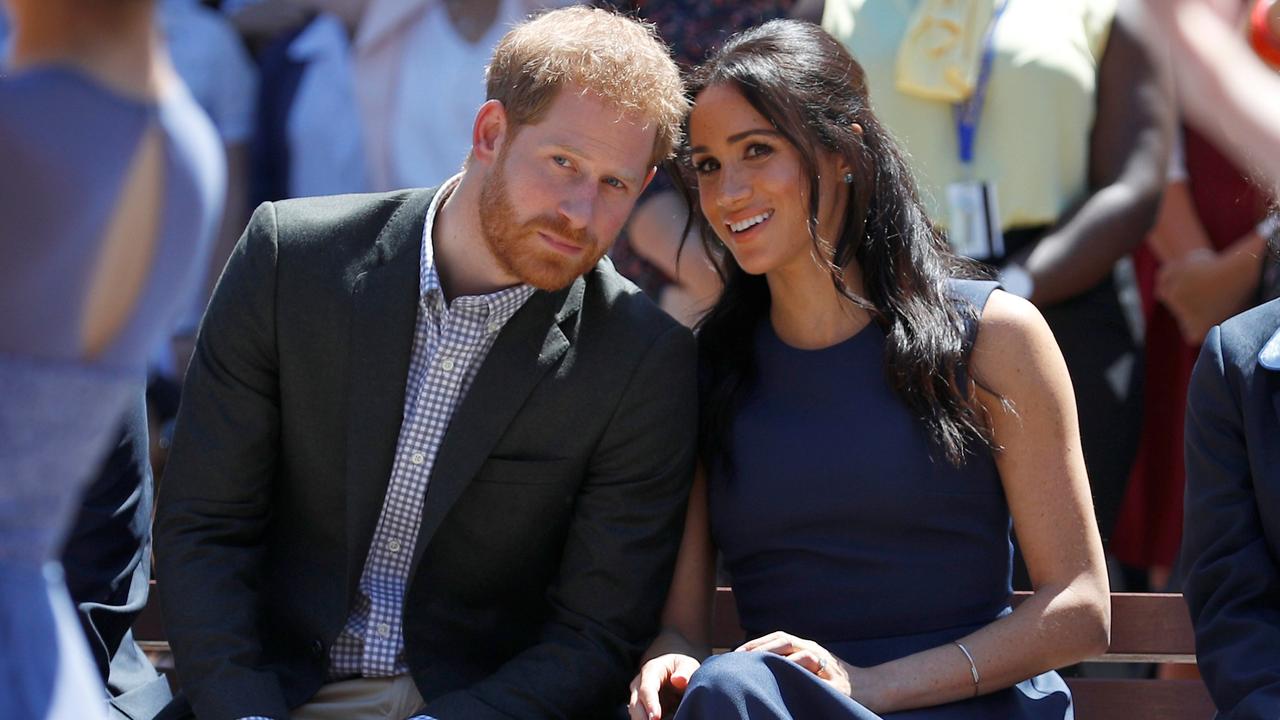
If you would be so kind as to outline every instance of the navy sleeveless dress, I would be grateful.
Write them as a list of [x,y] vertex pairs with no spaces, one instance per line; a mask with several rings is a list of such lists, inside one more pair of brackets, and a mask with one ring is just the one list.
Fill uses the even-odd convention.
[[[713,470],[708,481],[711,533],[731,575],[741,620],[750,638],[780,630],[815,641],[850,664],[868,667],[954,641],[1009,612],[1012,552],[1010,515],[993,457],[983,450],[958,469],[933,449],[924,428],[889,387],[884,369],[884,332],[874,322],[845,342],[820,350],[799,350],[782,343],[768,321],[760,323],[755,341],[759,377],[735,418],[731,437],[732,469]],[[731,653],[710,659],[693,677],[676,718],[852,718],[870,720],[880,717],[782,657],[763,653]],[[1047,673],[1010,688],[973,699],[884,716],[938,719],[1072,718],[1070,693],[1057,673]],[[981,312],[996,282],[952,281],[952,295]],[[970,325],[970,348],[977,325]],[[957,648],[956,663],[966,662]]]

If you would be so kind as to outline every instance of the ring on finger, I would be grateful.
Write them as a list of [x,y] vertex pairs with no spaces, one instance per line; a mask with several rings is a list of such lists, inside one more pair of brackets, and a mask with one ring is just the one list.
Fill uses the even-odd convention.
[[818,669],[816,674],[820,676],[824,673],[827,665],[826,657],[819,657]]

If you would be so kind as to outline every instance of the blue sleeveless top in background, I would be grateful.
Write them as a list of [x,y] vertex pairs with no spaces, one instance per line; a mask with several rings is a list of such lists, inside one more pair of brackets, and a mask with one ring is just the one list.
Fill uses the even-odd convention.
[[183,86],[176,86],[158,103],[123,97],[73,68],[46,66],[0,77],[0,259],[0,352],[56,359],[73,359],[78,356],[81,314],[106,231],[119,200],[123,182],[146,130],[158,128],[163,141],[163,197],[151,270],[130,319],[109,348],[93,364],[136,372],[202,280],[204,262],[214,227],[220,216],[225,180],[223,149],[209,121]]
[[[48,66],[0,76],[0,634],[0,707],[8,718],[90,718],[104,714],[106,697],[93,666],[55,561],[86,484],[93,477],[125,412],[144,390],[146,356],[168,333],[198,287],[221,207],[225,183],[225,158],[211,124],[183,87],[175,87],[156,103],[125,98],[80,72],[66,67]],[[82,360],[80,342],[83,307],[107,230],[141,138],[150,128],[158,129],[163,149],[163,193],[154,252],[137,301],[113,342],[94,360]]]
[[[733,471],[713,470],[708,483],[711,533],[731,576],[741,621],[750,638],[779,629],[817,642],[855,666],[874,665],[954,641],[1010,611],[1012,553],[1010,514],[991,451],[979,448],[963,467],[955,468],[931,443],[925,429],[889,386],[884,366],[885,332],[874,322],[841,344],[817,350],[800,350],[784,344],[766,319],[755,332],[757,379],[735,416],[729,443]],[[1049,673],[1006,690],[967,701],[892,715],[925,718],[1069,718],[1069,693],[1057,673]],[[997,285],[993,282],[951,281],[952,294],[980,311]],[[977,325],[970,326],[970,348]]]

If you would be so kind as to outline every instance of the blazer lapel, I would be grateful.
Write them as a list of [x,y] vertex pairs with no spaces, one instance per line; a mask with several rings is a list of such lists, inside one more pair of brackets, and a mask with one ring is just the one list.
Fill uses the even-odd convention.
[[548,371],[558,363],[570,346],[570,337],[562,329],[581,307],[585,281],[580,277],[566,289],[554,293],[538,292],[513,316],[494,343],[465,397],[454,414],[437,455],[429,483],[412,567],[414,573],[424,550],[448,513],[486,459],[529,395]]
[[346,518],[348,590],[353,592],[361,575],[389,480],[400,428],[417,315],[421,242],[425,213],[435,191],[419,191],[410,195],[384,226],[361,273],[354,279],[348,354],[346,465]]

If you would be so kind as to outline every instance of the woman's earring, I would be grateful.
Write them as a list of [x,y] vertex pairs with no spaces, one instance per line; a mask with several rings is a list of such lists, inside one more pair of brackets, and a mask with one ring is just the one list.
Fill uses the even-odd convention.
[[852,184],[854,180],[854,176],[852,172],[846,172],[843,177],[843,182],[846,184]]

